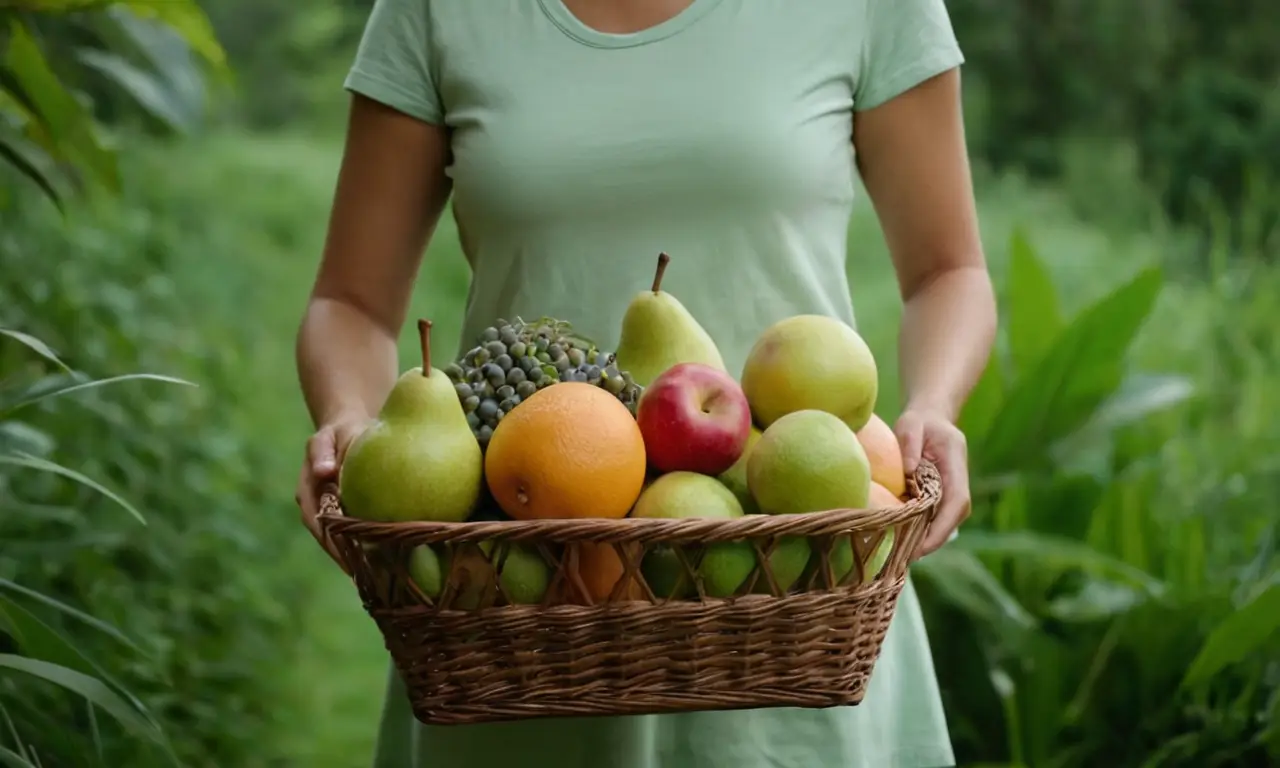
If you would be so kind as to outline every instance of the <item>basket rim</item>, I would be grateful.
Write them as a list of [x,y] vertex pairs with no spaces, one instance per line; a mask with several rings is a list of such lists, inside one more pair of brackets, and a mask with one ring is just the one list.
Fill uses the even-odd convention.
[[785,536],[826,536],[887,529],[921,516],[932,515],[942,497],[941,476],[935,464],[922,458],[914,475],[907,478],[909,498],[900,507],[832,510],[807,513],[746,515],[734,519],[579,518],[446,522],[420,521],[382,522],[346,516],[336,484],[328,483],[321,490],[317,518],[327,536],[358,539],[373,544],[390,541],[409,546],[430,543],[472,543],[484,540],[618,543],[711,543],[739,539]]

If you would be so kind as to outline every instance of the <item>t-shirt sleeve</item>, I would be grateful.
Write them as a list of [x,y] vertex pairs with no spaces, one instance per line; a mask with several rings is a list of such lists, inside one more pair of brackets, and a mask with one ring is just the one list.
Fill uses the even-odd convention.
[[964,58],[955,35],[944,0],[863,0],[866,10],[854,106],[858,110],[866,110],[881,105],[926,80],[963,63]]
[[347,90],[361,94],[421,120],[437,124],[443,121],[444,111],[437,87],[432,60],[430,0],[375,0],[352,65],[343,85]]

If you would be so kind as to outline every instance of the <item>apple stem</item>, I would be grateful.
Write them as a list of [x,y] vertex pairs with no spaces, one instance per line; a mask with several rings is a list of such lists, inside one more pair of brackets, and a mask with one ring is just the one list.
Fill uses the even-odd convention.
[[424,377],[429,377],[431,373],[430,338],[430,333],[432,325],[431,320],[421,319],[418,322],[418,327],[420,338],[422,358],[422,369]]
[[652,290],[655,295],[660,292],[661,283],[666,269],[670,261],[670,257],[665,251],[659,254],[657,267],[652,285]]

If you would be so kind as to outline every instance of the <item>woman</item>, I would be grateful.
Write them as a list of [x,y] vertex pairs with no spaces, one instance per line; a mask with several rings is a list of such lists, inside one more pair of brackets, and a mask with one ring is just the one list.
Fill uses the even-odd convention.
[[[715,337],[730,370],[739,372],[752,339],[773,320],[800,313],[822,313],[855,322],[844,265],[855,170],[861,174],[888,241],[904,299],[901,365],[907,405],[896,426],[909,469],[924,454],[944,472],[945,502],[918,555],[936,550],[969,512],[965,445],[953,421],[988,357],[995,324],[994,302],[976,227],[959,100],[959,52],[942,0],[484,0],[377,0],[347,83],[354,100],[326,248],[300,334],[298,360],[303,390],[317,429],[308,446],[298,491],[304,519],[314,533],[315,485],[334,477],[347,444],[378,410],[398,371],[396,346],[421,254],[451,195],[462,244],[473,271],[462,335],[469,340],[497,317],[550,315],[569,319],[607,345],[614,344],[625,302],[651,278],[655,254],[668,250],[675,258],[664,283]],[[908,585],[863,704],[820,711],[786,709],[428,728],[415,724],[395,674],[390,679],[376,761],[378,768],[528,766],[566,768],[943,766],[954,762],[917,598]]]

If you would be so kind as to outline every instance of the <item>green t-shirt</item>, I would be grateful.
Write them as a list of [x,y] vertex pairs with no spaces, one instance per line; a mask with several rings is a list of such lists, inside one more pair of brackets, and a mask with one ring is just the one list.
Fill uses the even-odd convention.
[[[739,372],[754,337],[777,319],[800,313],[822,313],[855,322],[845,269],[847,231],[855,187],[851,117],[963,61],[942,0],[697,0],[672,20],[635,34],[605,34],[583,25],[559,0],[377,0],[345,86],[418,118],[452,128],[453,211],[472,276],[462,339],[470,339],[497,317],[561,316],[605,345],[614,346],[626,302],[651,280],[658,252],[672,254],[663,287],[682,301],[715,339],[731,372]],[[908,583],[863,704],[817,711],[785,709],[441,727],[417,726],[394,673],[390,681],[375,765],[382,768],[930,768],[954,762],[918,600]]]

